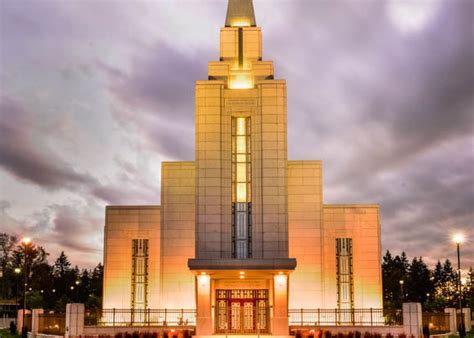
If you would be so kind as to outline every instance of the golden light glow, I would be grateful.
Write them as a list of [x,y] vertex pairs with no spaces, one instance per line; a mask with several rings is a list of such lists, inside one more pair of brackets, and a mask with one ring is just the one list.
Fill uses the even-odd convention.
[[249,19],[244,17],[240,18],[236,17],[231,19],[230,24],[231,27],[250,27],[251,25],[251,23]]
[[229,81],[228,87],[231,89],[246,89],[253,88],[253,85],[251,77],[249,73],[243,73],[239,74],[231,75]]
[[453,237],[453,241],[457,244],[461,244],[464,242],[464,238],[465,239],[463,234],[461,233],[456,233]]
[[[246,122],[245,118],[240,117],[236,119],[236,135],[241,136],[245,136],[246,134]],[[245,143],[245,138],[244,141]],[[244,150],[245,152],[245,147]]]
[[236,195],[237,202],[246,202],[247,200],[246,183],[237,183]]
[[245,272],[244,271],[240,271],[239,274],[241,275],[245,275]]
[[247,160],[247,138],[248,134],[247,127],[247,118],[243,117],[237,117],[235,120],[235,154],[236,158],[235,169],[235,194],[236,202],[248,202],[248,193],[247,188],[249,179],[247,169],[248,171]]
[[205,286],[206,286],[210,284],[210,276],[206,275],[202,275],[198,276],[198,281],[199,285],[204,287]]
[[246,277],[242,275],[241,274],[240,279],[244,279]]
[[14,271],[17,275],[18,274],[21,272],[21,269],[19,268],[15,268]]
[[27,237],[25,237],[22,239],[22,243],[25,245],[27,245],[31,243],[31,238]]
[[273,278],[275,278],[275,281],[278,286],[284,286],[286,283],[286,276],[284,275],[277,275]]

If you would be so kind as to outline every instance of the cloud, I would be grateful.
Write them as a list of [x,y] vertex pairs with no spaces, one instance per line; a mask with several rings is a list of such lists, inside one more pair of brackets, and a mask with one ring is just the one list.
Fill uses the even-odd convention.
[[[39,132],[39,128],[35,124],[36,116],[30,112],[22,108],[19,103],[11,99],[4,97],[0,103],[0,138],[8,142],[0,142],[0,167],[11,175],[21,180],[38,186],[49,191],[63,190],[76,192],[85,195],[90,194],[94,197],[111,204],[130,203],[145,203],[159,198],[159,192],[144,187],[149,186],[156,186],[139,180],[140,173],[135,170],[133,178],[128,180],[128,186],[124,186],[123,181],[112,181],[112,183],[102,184],[98,179],[87,173],[80,172],[54,153],[45,142],[42,142],[43,137],[34,143],[31,139],[34,134]],[[129,174],[132,166],[129,162],[128,166]],[[137,187],[137,181],[141,183]]]
[[0,137],[3,141],[0,144],[0,166],[12,175],[20,179],[33,183],[50,190],[69,188],[69,189],[84,185],[92,185],[97,184],[96,180],[90,175],[86,173],[80,173],[70,165],[54,154],[45,143],[31,140],[30,133],[37,128],[34,124],[36,120],[36,116],[23,108],[16,102],[6,97],[2,97],[0,103]]
[[118,122],[127,127],[133,126],[138,134],[142,135],[145,143],[154,150],[171,158],[182,159],[192,158],[194,143],[194,90],[195,80],[206,78],[206,61],[211,58],[209,51],[198,50],[191,54],[178,50],[162,40],[157,40],[149,45],[141,46],[140,52],[133,56],[130,68],[127,72],[101,63],[98,64],[108,77],[109,86],[113,104],[113,112]]

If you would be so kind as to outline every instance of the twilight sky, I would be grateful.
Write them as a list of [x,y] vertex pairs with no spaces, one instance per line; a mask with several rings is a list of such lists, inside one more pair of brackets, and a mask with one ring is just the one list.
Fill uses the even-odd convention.
[[[64,249],[74,263],[88,268],[102,260],[104,206],[110,204],[160,204],[160,162],[166,160],[192,160],[194,156],[194,80],[206,78],[207,62],[218,59],[219,28],[223,26],[227,2],[223,0],[0,0],[0,231],[20,235],[26,234],[49,251],[53,260]],[[463,249],[463,263],[474,266],[474,1],[469,0],[254,0],[257,24],[263,28],[264,58],[275,62],[276,77],[286,79],[288,87],[288,134],[290,159],[320,159],[324,161],[325,203],[381,203],[383,247],[399,254],[404,249],[410,257],[422,255],[429,264],[448,258],[454,259],[455,248],[450,239],[455,230],[462,230],[469,239]]]

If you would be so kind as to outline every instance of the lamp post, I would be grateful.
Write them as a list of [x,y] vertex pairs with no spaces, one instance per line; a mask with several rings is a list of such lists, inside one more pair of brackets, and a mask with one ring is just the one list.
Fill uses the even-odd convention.
[[21,269],[17,267],[17,268],[14,269],[14,272],[17,276],[17,281],[15,289],[15,302],[16,312],[16,316],[18,316],[18,292],[19,276],[21,272]]
[[458,272],[458,296],[459,308],[461,319],[461,323],[459,327],[459,334],[460,338],[462,338],[465,336],[465,332],[464,319],[462,305],[462,295],[461,274],[460,253],[460,245],[463,243],[464,239],[464,235],[459,233],[454,235],[453,239],[457,246],[457,250]]
[[400,280],[399,283],[400,283],[401,293],[401,301],[403,305],[404,295],[404,289],[403,291],[404,280]]
[[24,288],[23,303],[22,324],[22,337],[28,336],[27,335],[27,328],[25,324],[26,306],[26,294],[27,290],[28,270],[28,261],[27,256],[28,252],[28,248],[31,244],[31,239],[27,237],[26,237],[22,239],[22,242],[24,250]]

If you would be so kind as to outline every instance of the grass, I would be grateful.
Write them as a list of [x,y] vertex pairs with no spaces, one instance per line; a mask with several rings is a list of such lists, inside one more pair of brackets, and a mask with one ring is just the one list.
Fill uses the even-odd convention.
[[11,334],[9,329],[0,329],[0,337],[3,338],[20,338],[21,336],[22,335],[15,334]]

